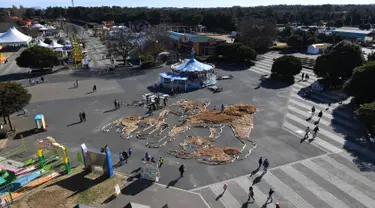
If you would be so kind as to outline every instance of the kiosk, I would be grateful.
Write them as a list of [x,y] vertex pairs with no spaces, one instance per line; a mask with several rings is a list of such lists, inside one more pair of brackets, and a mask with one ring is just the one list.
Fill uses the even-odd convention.
[[34,118],[36,126],[36,130],[41,131],[46,131],[47,126],[45,120],[44,115],[42,114],[37,114]]

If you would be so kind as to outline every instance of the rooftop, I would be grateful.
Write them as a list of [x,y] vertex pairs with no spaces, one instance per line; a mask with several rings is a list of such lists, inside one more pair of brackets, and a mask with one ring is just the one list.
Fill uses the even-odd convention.
[[332,31],[333,33],[337,32],[350,33],[365,34],[367,35],[375,31],[371,30],[361,30],[357,28],[347,27],[343,27],[341,28],[337,28],[337,29]]

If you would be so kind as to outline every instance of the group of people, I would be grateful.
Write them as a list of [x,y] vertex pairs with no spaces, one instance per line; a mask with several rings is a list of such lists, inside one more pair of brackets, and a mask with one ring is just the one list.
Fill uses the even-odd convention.
[[[153,115],[152,111],[155,110],[160,107],[160,102],[162,98],[158,95],[154,98],[154,101],[152,101],[150,95],[146,95],[146,101],[148,109],[148,113],[151,115]],[[164,96],[166,97],[163,97],[163,105],[166,106],[168,101],[168,97]]]
[[309,80],[309,76],[306,72],[306,74],[304,73],[303,72],[301,76],[302,78],[301,82],[302,81],[308,81]]
[[85,112],[80,112],[79,115],[80,122],[86,121],[86,116]]
[[[221,106],[221,111],[222,113],[225,109],[225,107],[223,103]],[[216,105],[214,105],[213,110],[216,111]]]
[[[151,156],[151,153],[150,155],[147,151],[145,154],[145,157],[141,159],[143,160],[141,161],[145,161],[149,162],[151,161],[152,163],[156,163],[155,158]],[[161,168],[163,164],[164,160],[163,156],[162,158],[161,156],[159,159],[159,168]]]
[[127,151],[125,150],[124,150],[118,154],[119,158],[119,162],[120,164],[124,162],[124,160],[126,164],[127,163],[129,158],[130,158],[133,152],[133,151],[130,147]]
[[[318,120],[316,121],[316,125],[313,130],[313,134],[311,138],[310,137],[310,128],[308,125],[305,131],[304,139],[308,139],[313,140],[316,136],[320,129],[319,128],[318,124],[320,121],[323,115],[323,113],[321,110],[318,114]],[[311,118],[315,115],[315,111],[316,111],[315,107],[313,106],[311,110],[311,114],[310,118]]]

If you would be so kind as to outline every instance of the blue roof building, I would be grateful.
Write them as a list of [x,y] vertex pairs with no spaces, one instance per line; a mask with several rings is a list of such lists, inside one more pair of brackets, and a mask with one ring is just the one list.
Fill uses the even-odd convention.
[[332,30],[331,32],[332,34],[338,36],[339,36],[345,39],[358,39],[365,40],[366,38],[370,38],[375,36],[375,32],[371,30],[363,30],[352,28],[339,28],[335,30]]

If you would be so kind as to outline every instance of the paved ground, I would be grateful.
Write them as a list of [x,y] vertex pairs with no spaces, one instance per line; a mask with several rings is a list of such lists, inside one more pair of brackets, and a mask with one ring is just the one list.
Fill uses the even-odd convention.
[[[247,175],[226,181],[229,187],[227,192],[220,197],[224,181],[192,190],[201,194],[211,207],[271,207],[275,202],[279,202],[282,207],[296,208],[305,207],[309,208],[316,207],[344,207],[348,208],[361,207],[373,207],[375,203],[375,182],[375,171],[374,160],[368,158],[375,158],[375,154],[357,144],[361,137],[359,124],[348,110],[348,101],[346,97],[337,93],[322,92],[313,94],[310,100],[306,100],[300,97],[298,93],[300,89],[310,85],[315,79],[304,82],[299,82],[293,85],[287,104],[287,108],[282,124],[282,128],[294,134],[296,143],[308,143],[308,141],[301,141],[306,126],[314,127],[317,120],[316,116],[309,120],[311,113],[311,107],[315,106],[318,112],[321,110],[325,113],[319,123],[320,130],[316,139],[309,144],[326,152],[325,154],[273,168],[266,173],[261,170],[254,169],[255,176]],[[273,58],[280,56],[275,53],[270,53],[249,70],[261,75],[268,74]],[[255,202],[247,203],[249,188],[253,184],[255,195]],[[267,201],[269,188],[275,189],[274,202]],[[313,78],[311,71],[302,70],[307,73]],[[331,108],[327,108],[327,103],[332,103]],[[275,147],[275,152],[279,148]]]
[[[148,92],[147,87],[158,81],[158,73],[170,69],[160,69],[137,73],[122,70],[114,75],[100,76],[94,73],[75,73],[46,76],[46,83],[35,86],[29,90],[36,96],[27,108],[30,116],[23,119],[33,125],[32,117],[37,113],[44,113],[48,124],[48,132],[28,136],[25,140],[30,150],[28,154],[35,154],[35,140],[44,136],[51,135],[59,142],[67,146],[71,157],[74,160],[80,144],[85,142],[88,147],[99,149],[107,143],[112,150],[113,162],[117,161],[116,153],[130,147],[134,150],[134,154],[127,164],[117,168],[118,171],[130,173],[139,167],[141,159],[147,151],[157,158],[162,155],[165,159],[165,163],[161,170],[160,183],[185,189],[191,189],[201,194],[211,207],[241,207],[246,200],[249,185],[256,177],[259,182],[255,184],[256,203],[242,206],[263,207],[269,187],[274,187],[276,200],[291,207],[371,207],[374,203],[374,186],[371,182],[375,179],[375,169],[372,163],[366,159],[374,155],[368,151],[363,150],[362,146],[357,144],[361,137],[358,123],[348,111],[349,105],[346,97],[337,93],[314,93],[309,101],[299,97],[300,89],[310,85],[314,79],[311,71],[303,70],[312,77],[309,81],[297,83],[291,86],[285,86],[281,83],[271,82],[267,79],[260,81],[261,75],[268,75],[273,58],[280,55],[274,53],[270,53],[248,70],[236,71],[222,70],[218,69],[218,73],[223,75],[232,74],[234,79],[218,83],[225,90],[219,94],[213,94],[207,90],[201,90],[180,95],[174,99],[185,97],[195,100],[211,101],[213,105],[240,103],[248,103],[256,105],[259,109],[254,119],[254,129],[250,136],[258,145],[248,159],[221,166],[211,166],[200,164],[193,160],[183,160],[172,157],[166,153],[170,146],[158,149],[146,148],[143,141],[133,139],[124,140],[114,130],[103,134],[101,127],[119,117],[144,114],[146,110],[140,107],[122,108],[113,112],[113,98],[126,102],[139,99],[142,94]],[[310,143],[306,141],[301,142],[302,133],[308,124],[312,128],[317,119],[306,120],[310,114],[310,110],[313,105],[324,112],[323,117],[319,122],[320,130],[316,139]],[[251,179],[248,175],[257,168],[257,161],[260,156],[269,159],[271,170],[261,178],[259,170]],[[220,193],[222,185],[221,181],[228,181],[229,189],[219,200],[215,200]],[[178,166],[183,163],[187,167],[186,176],[178,180]],[[84,123],[78,123],[78,114],[85,110],[89,120]],[[12,140],[7,150],[20,146],[21,140]],[[98,83],[98,92],[86,95],[94,83]],[[82,84],[79,89],[69,89],[77,78]],[[224,141],[233,138],[229,132],[220,136]],[[12,157],[18,159],[25,159],[26,154]],[[332,103],[331,108],[327,109],[327,103]],[[22,82],[27,86],[27,80]]]

